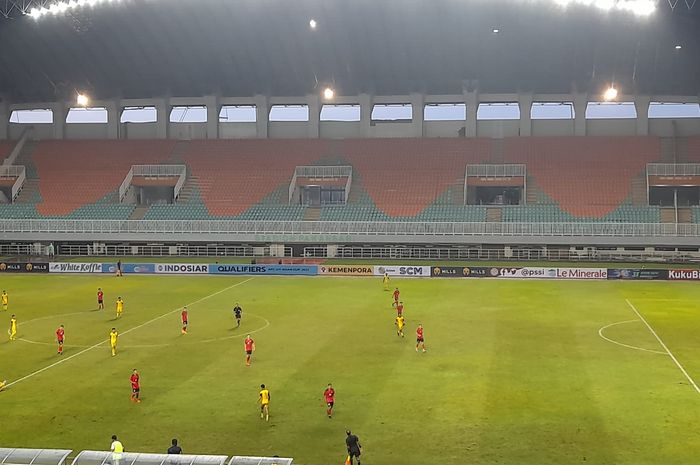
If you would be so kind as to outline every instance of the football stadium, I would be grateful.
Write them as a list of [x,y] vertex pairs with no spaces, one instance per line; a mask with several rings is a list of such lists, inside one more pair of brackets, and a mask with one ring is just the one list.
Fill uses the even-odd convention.
[[700,285],[700,2],[689,0],[0,0],[0,465],[570,465],[689,465],[700,455]]

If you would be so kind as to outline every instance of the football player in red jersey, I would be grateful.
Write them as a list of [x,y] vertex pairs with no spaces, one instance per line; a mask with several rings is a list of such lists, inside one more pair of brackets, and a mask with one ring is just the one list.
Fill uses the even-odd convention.
[[396,287],[393,293],[393,296],[394,302],[398,303],[399,301],[400,292],[398,288],[399,287]]
[[140,376],[137,369],[133,369],[132,376],[131,374],[130,380],[132,389],[131,400],[132,402],[141,403],[140,396]]
[[181,332],[184,336],[185,335],[187,334],[188,320],[188,312],[187,307],[183,307],[183,309],[181,313],[182,324],[182,328]]
[[254,341],[249,334],[244,341],[244,347],[246,355],[246,365],[249,366],[251,365],[251,360],[252,354],[255,350],[255,345]]
[[56,331],[56,338],[58,345],[58,355],[62,355],[63,353],[64,337],[65,333],[63,324],[62,326],[61,324]]
[[334,400],[335,392],[330,382],[324,392],[324,396],[327,407],[327,414],[328,418],[332,418],[332,412],[334,405]]
[[399,317],[403,316],[403,312],[404,308],[403,302],[400,302],[396,305],[397,317]]
[[102,288],[98,288],[97,293],[98,309],[104,309],[104,295],[102,290],[100,289]]
[[416,351],[418,351],[420,346],[421,349],[422,347],[422,352],[426,352],[426,350],[424,340],[424,334],[422,324],[419,324],[416,330],[416,339],[417,337]]

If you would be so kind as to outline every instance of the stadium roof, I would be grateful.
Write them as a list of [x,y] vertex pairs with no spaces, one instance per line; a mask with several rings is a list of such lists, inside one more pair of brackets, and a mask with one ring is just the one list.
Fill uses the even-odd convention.
[[[492,93],[516,92],[565,93],[575,89],[597,93],[613,80],[621,92],[663,95],[700,95],[700,6],[690,9],[681,0],[674,11],[662,0],[655,15],[644,19],[625,13],[605,13],[585,7],[570,7],[565,11],[544,0],[349,0],[127,0],[35,19],[23,15],[0,20],[0,94],[17,103],[74,98],[76,90],[86,91],[94,98],[144,98],[158,96],[199,96],[203,95],[248,96],[259,94],[293,96],[320,93],[325,85],[333,85],[337,95],[353,95],[363,92],[388,95],[422,92],[433,94],[460,94],[464,89]],[[308,26],[311,18],[318,22],[315,31]]]

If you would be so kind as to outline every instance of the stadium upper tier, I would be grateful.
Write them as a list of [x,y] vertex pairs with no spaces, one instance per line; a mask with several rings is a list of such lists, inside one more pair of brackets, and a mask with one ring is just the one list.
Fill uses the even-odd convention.
[[[661,208],[646,205],[645,164],[663,160],[660,138],[652,137],[527,137],[496,140],[482,138],[303,140],[210,140],[177,142],[170,140],[120,141],[43,141],[25,146],[16,163],[27,167],[27,184],[14,204],[0,205],[0,215],[6,218],[144,219],[204,219],[368,221],[549,222],[616,222],[653,223],[662,221]],[[466,165],[520,163],[526,166],[527,205],[501,207],[464,204],[464,183]],[[132,164],[186,164],[188,173],[182,195],[175,204],[143,206],[119,202],[119,189]],[[347,204],[315,208],[289,204],[290,183],[297,165],[351,165],[352,179]],[[687,139],[686,161],[700,161],[700,138]],[[0,155],[10,152],[12,144],[0,144]],[[700,214],[693,210],[692,221],[700,222]]]

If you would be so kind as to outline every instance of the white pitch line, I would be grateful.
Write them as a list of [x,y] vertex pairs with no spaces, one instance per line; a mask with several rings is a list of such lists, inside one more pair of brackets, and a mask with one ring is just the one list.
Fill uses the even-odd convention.
[[[16,384],[39,374],[76,357],[103,345],[107,342],[107,338],[74,354],[33,372],[7,384],[4,388],[8,388]],[[183,306],[191,306],[227,291],[233,288],[246,283],[253,279],[253,277],[247,279],[208,295]],[[182,306],[177,308],[120,333],[121,336],[129,333],[181,310]]]
[[612,323],[601,327],[598,331],[599,336],[603,339],[614,344],[627,348],[637,350],[653,353],[657,354],[666,355],[666,352],[648,349],[619,342],[607,337],[603,333],[603,331],[608,328],[614,326],[634,322],[639,323],[638,318],[633,320],[628,320]]
[[655,337],[662,347],[680,370],[698,393],[700,394],[700,389],[696,383],[680,363],[677,359],[671,352],[666,345],[654,330],[630,301],[629,299],[624,299],[628,305],[635,313],[638,317],[647,327],[650,331]]

